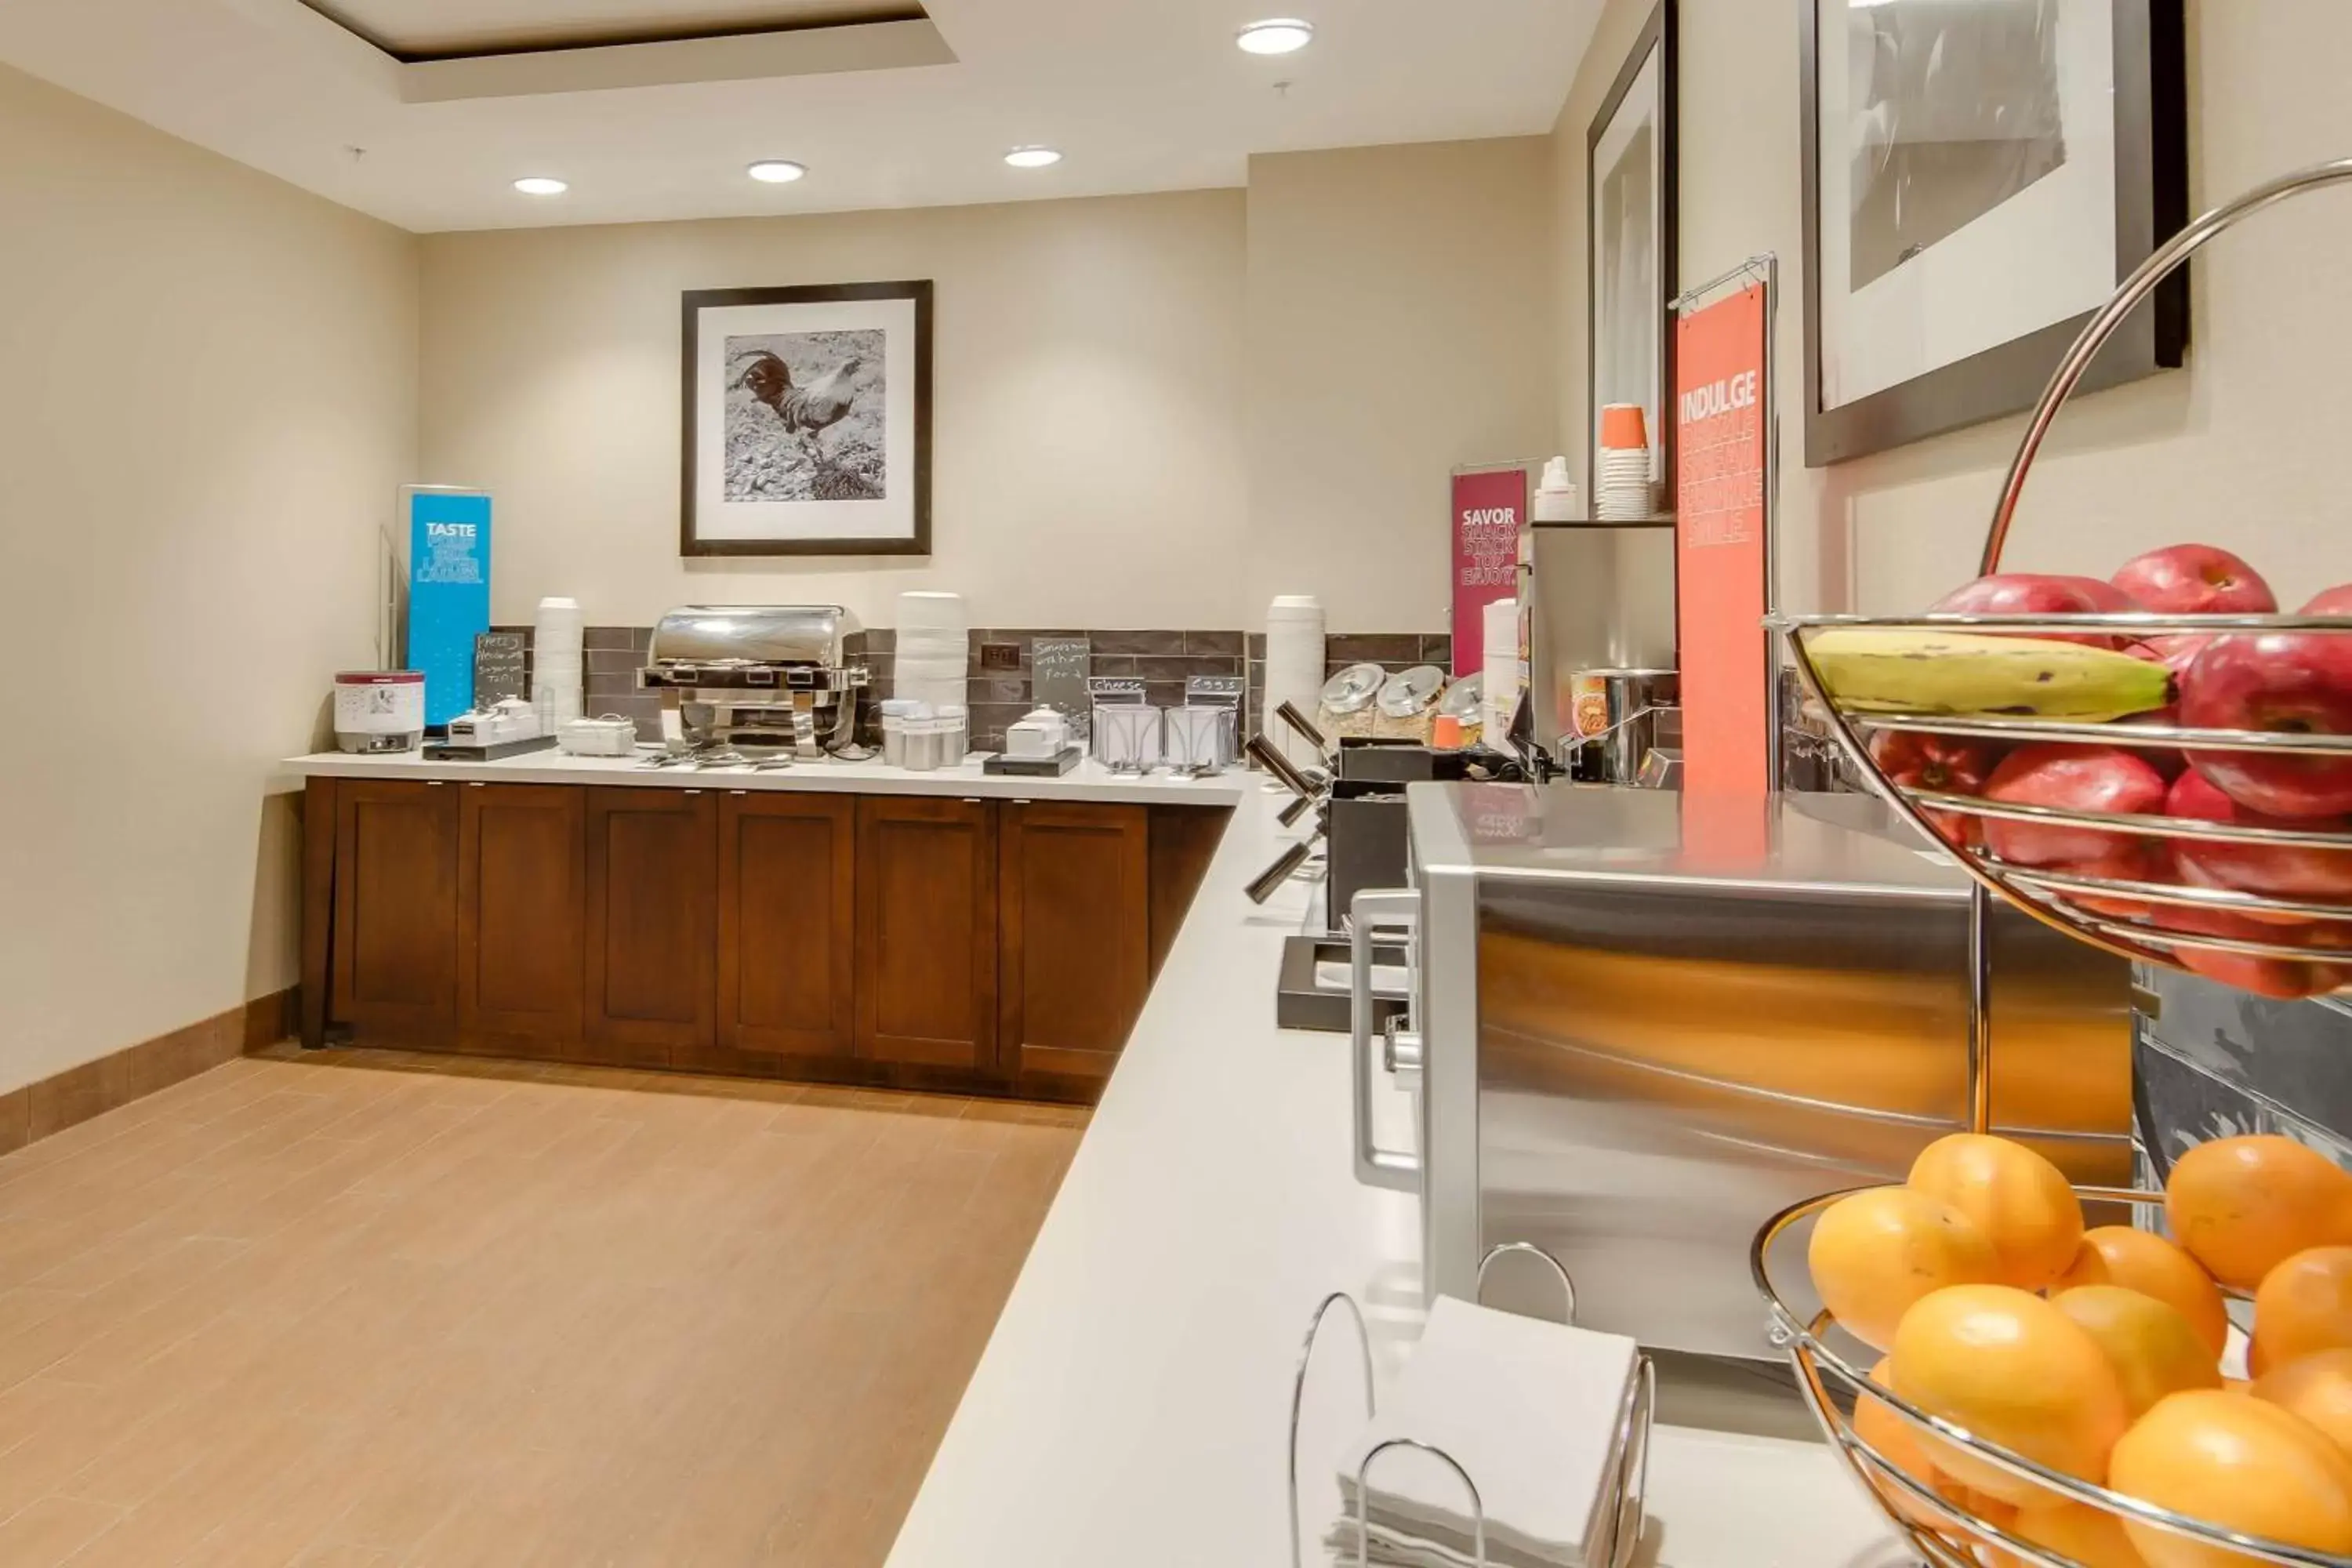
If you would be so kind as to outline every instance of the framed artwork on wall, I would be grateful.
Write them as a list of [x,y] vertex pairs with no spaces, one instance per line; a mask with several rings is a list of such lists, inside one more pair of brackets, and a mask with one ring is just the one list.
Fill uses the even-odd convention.
[[932,283],[922,281],[688,291],[683,297],[681,554],[688,556],[929,554],[932,416]]
[[1653,478],[1672,494],[1672,420],[1666,416],[1665,391],[1673,384],[1674,342],[1669,302],[1677,289],[1677,132],[1676,36],[1674,0],[1661,0],[1639,35],[1588,132],[1589,424],[1586,473],[1591,486],[1599,486],[1601,411],[1612,403],[1642,405],[1652,447]]
[[[2066,349],[2122,279],[2187,221],[2187,118],[2182,0],[1801,0],[1806,346],[1806,463],[1818,468],[2032,407]],[[2101,353],[2084,386],[2110,386],[2182,363],[2189,332],[2186,272],[2172,278]]]

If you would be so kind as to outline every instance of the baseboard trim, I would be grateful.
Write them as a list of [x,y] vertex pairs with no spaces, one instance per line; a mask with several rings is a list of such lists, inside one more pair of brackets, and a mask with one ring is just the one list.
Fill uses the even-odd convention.
[[263,1049],[291,1034],[297,992],[289,989],[258,998],[200,1022],[121,1049],[0,1096],[0,1153],[9,1152],[158,1091],[251,1051]]

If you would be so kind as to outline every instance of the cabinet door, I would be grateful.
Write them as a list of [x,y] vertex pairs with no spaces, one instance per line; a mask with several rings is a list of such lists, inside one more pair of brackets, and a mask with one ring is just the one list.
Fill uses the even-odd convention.
[[336,791],[333,963],[334,1017],[417,1043],[446,1045],[457,1018],[457,941],[458,789],[439,783],[342,780]]
[[459,788],[458,1010],[460,1026],[468,1044],[484,1049],[509,1046],[530,1054],[549,1054],[581,1036],[583,1004],[583,791],[578,786],[468,784]]
[[994,812],[986,802],[870,796],[857,801],[856,1051],[864,1058],[987,1071],[996,1070],[997,866]]
[[1151,979],[1150,841],[1147,809],[1142,806],[1023,803],[1003,808],[1001,858],[1002,914],[1001,1034],[1005,1065],[1015,1071],[1100,1079],[1108,1076],[1142,1007]]
[[585,791],[586,959],[585,1037],[607,1059],[667,1066],[675,1051],[708,1048],[713,1039],[717,801],[708,791],[656,787],[604,787]]
[[854,798],[843,795],[734,792],[719,801],[719,860],[717,1038],[721,1050],[783,1056],[846,1058],[854,1054],[856,826]]

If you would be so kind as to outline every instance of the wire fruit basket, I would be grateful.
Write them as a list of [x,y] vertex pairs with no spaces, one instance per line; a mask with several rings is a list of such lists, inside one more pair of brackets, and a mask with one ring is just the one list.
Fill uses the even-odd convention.
[[[2352,601],[2343,614],[2176,616],[2148,614],[1775,616],[1801,682],[1853,766],[1907,820],[1952,851],[1979,883],[2037,918],[2127,960],[2182,969],[2274,997],[2316,996],[2352,987]],[[2273,180],[2198,218],[2136,270],[2093,319],[2060,364],[2028,425],[1992,520],[1980,570],[1996,574],[2026,479],[2054,417],[2109,336],[2193,252],[2252,215],[2305,193],[2352,181],[2352,158],[2315,165]],[[2024,746],[2063,748],[2082,758],[2119,752],[2157,770],[2188,768],[2226,784],[2228,796],[2293,801],[2296,809],[2242,810],[2233,799],[2209,817],[1987,798],[1963,786]],[[2212,677],[2182,712],[2183,674],[2201,684]],[[2183,722],[2217,710],[2238,723]]]
[[[2024,1540],[2007,1526],[1986,1519],[1898,1465],[1858,1434],[1851,1405],[1864,1396],[1879,1401],[1913,1433],[1948,1444],[1984,1464],[2036,1484],[2059,1499],[2207,1549],[2215,1562],[2280,1564],[2289,1568],[2352,1568],[2352,1559],[2237,1533],[2051,1469],[1926,1411],[1871,1379],[1855,1363],[1875,1359],[1875,1351],[1852,1356],[1840,1346],[1861,1347],[1826,1310],[1811,1311],[1791,1303],[1779,1284],[1791,1268],[1804,1279],[1803,1243],[1811,1235],[1810,1220],[1858,1188],[1824,1194],[1785,1208],[1764,1226],[1752,1244],[1750,1260],[1754,1284],[1769,1310],[1771,1338],[1788,1352],[1798,1374],[1799,1392],[1839,1456],[1932,1568],[2086,1568],[2085,1564]],[[2163,1194],[2083,1185],[2074,1189],[2082,1200],[2161,1207]]]

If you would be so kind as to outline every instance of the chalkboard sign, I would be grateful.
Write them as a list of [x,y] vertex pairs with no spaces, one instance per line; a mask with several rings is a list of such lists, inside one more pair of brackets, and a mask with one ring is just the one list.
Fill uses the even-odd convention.
[[1129,677],[1097,677],[1087,679],[1087,686],[1090,702],[1097,705],[1142,705],[1148,701],[1147,685],[1143,679]]
[[1087,679],[1091,666],[1091,644],[1086,637],[1037,637],[1032,643],[1032,699],[1036,704],[1050,707],[1068,716],[1083,715],[1089,708]]
[[506,698],[527,698],[526,666],[527,635],[510,632],[485,632],[477,635],[475,641],[473,702],[475,709],[486,709]]
[[1187,679],[1186,700],[1188,706],[1240,708],[1244,699],[1247,686],[1245,678],[1238,676],[1193,676]]

